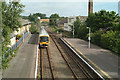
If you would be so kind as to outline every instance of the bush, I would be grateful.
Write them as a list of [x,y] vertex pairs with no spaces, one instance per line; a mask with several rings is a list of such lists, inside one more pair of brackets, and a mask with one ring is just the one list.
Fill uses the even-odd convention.
[[116,31],[107,31],[108,32],[104,33],[106,31],[101,30],[98,31],[94,33],[91,33],[91,39],[92,37],[91,42],[102,47],[106,49],[108,49],[116,53],[120,53],[120,32]]
[[101,42],[101,34],[105,33],[104,32],[103,30],[100,30],[94,33],[91,33],[91,42],[95,44],[100,46],[101,44],[100,40]]
[[102,46],[104,48],[108,48],[110,44],[108,36],[106,34],[102,34],[101,36],[101,40],[98,42],[100,42],[100,46]]
[[85,24],[82,24],[78,30],[78,35],[76,36],[82,39],[86,39],[85,40],[87,39],[88,29],[87,29]]
[[37,25],[32,24],[30,30],[30,31],[32,34],[37,33],[38,28]]
[[91,42],[95,44],[100,45],[101,35],[100,33],[91,33]]
[[62,28],[58,28],[60,29],[56,29],[55,32],[59,31],[57,32],[61,33],[63,31]]
[[115,34],[119,32],[114,31],[116,32],[111,31],[107,31],[107,33],[106,34],[102,34],[101,37],[101,41],[100,42],[102,47],[105,48],[106,48],[116,53],[120,53],[120,38],[118,38],[119,34]]
[[5,69],[9,67],[9,64],[8,64],[12,58],[16,56],[16,51],[18,48],[14,50],[11,49],[7,52],[3,54],[5,55],[2,55],[2,69]]

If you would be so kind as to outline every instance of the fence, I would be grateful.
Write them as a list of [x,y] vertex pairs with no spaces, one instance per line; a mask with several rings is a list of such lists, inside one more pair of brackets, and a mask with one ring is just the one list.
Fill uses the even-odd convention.
[[25,37],[26,39],[26,37],[29,33],[30,32],[26,32],[16,43],[16,44],[11,47],[10,49],[12,49],[12,50],[17,48],[21,43],[21,41],[22,43]]
[[[7,58],[7,55],[9,55],[9,54],[7,54],[12,49],[13,50],[16,49],[23,41],[28,36],[29,32],[26,32],[12,47],[7,50],[7,53],[4,54],[4,58]],[[7,54],[7,55],[6,54]]]

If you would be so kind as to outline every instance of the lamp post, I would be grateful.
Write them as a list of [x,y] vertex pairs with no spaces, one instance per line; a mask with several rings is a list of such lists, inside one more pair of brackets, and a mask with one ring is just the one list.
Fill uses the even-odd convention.
[[88,39],[89,41],[88,48],[90,48],[90,39],[91,41],[90,35],[90,31],[91,33],[90,27],[87,27],[88,30],[89,28],[89,35]]
[[74,23],[73,25],[73,39],[74,37]]

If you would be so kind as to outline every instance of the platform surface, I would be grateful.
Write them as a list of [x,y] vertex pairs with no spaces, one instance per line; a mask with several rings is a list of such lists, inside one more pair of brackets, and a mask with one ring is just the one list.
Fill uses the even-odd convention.
[[22,43],[18,50],[16,57],[15,57],[10,61],[9,68],[7,68],[7,69],[3,71],[3,78],[34,78],[35,64],[35,57],[37,50],[36,52],[37,45],[36,47],[37,43],[37,35],[32,34],[28,36],[24,41],[24,43]]
[[119,78],[120,79],[119,75],[118,66],[120,66],[119,61],[120,61],[120,57],[119,57],[110,51],[108,50],[103,49],[95,45],[91,44],[91,48],[88,48],[88,42],[85,41],[80,39],[70,38],[64,38],[65,42],[66,40],[68,44],[69,43],[75,50],[79,52],[79,54],[81,54],[87,61],[90,65],[94,67],[94,69],[97,69],[95,70],[103,76],[103,77],[108,78],[115,78],[113,79],[117,78],[117,79]]

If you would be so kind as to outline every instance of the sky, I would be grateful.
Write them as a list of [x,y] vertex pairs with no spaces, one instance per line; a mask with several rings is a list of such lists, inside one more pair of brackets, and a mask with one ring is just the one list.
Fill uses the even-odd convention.
[[[90,0],[22,0],[22,2],[88,2]],[[92,0],[95,2],[118,2],[120,0]]]
[[[31,12],[32,14],[35,13],[43,13],[47,15],[48,18],[51,14],[52,14],[56,13],[60,15],[61,16],[66,16],[64,17],[73,16],[87,16],[88,14],[88,0],[24,0],[20,2],[25,5],[24,12],[21,14],[24,16],[28,16]],[[102,9],[104,9],[108,11],[116,11],[114,12],[118,13],[118,1],[120,0],[92,0],[94,1],[93,6],[93,12],[97,12],[101,10]]]

